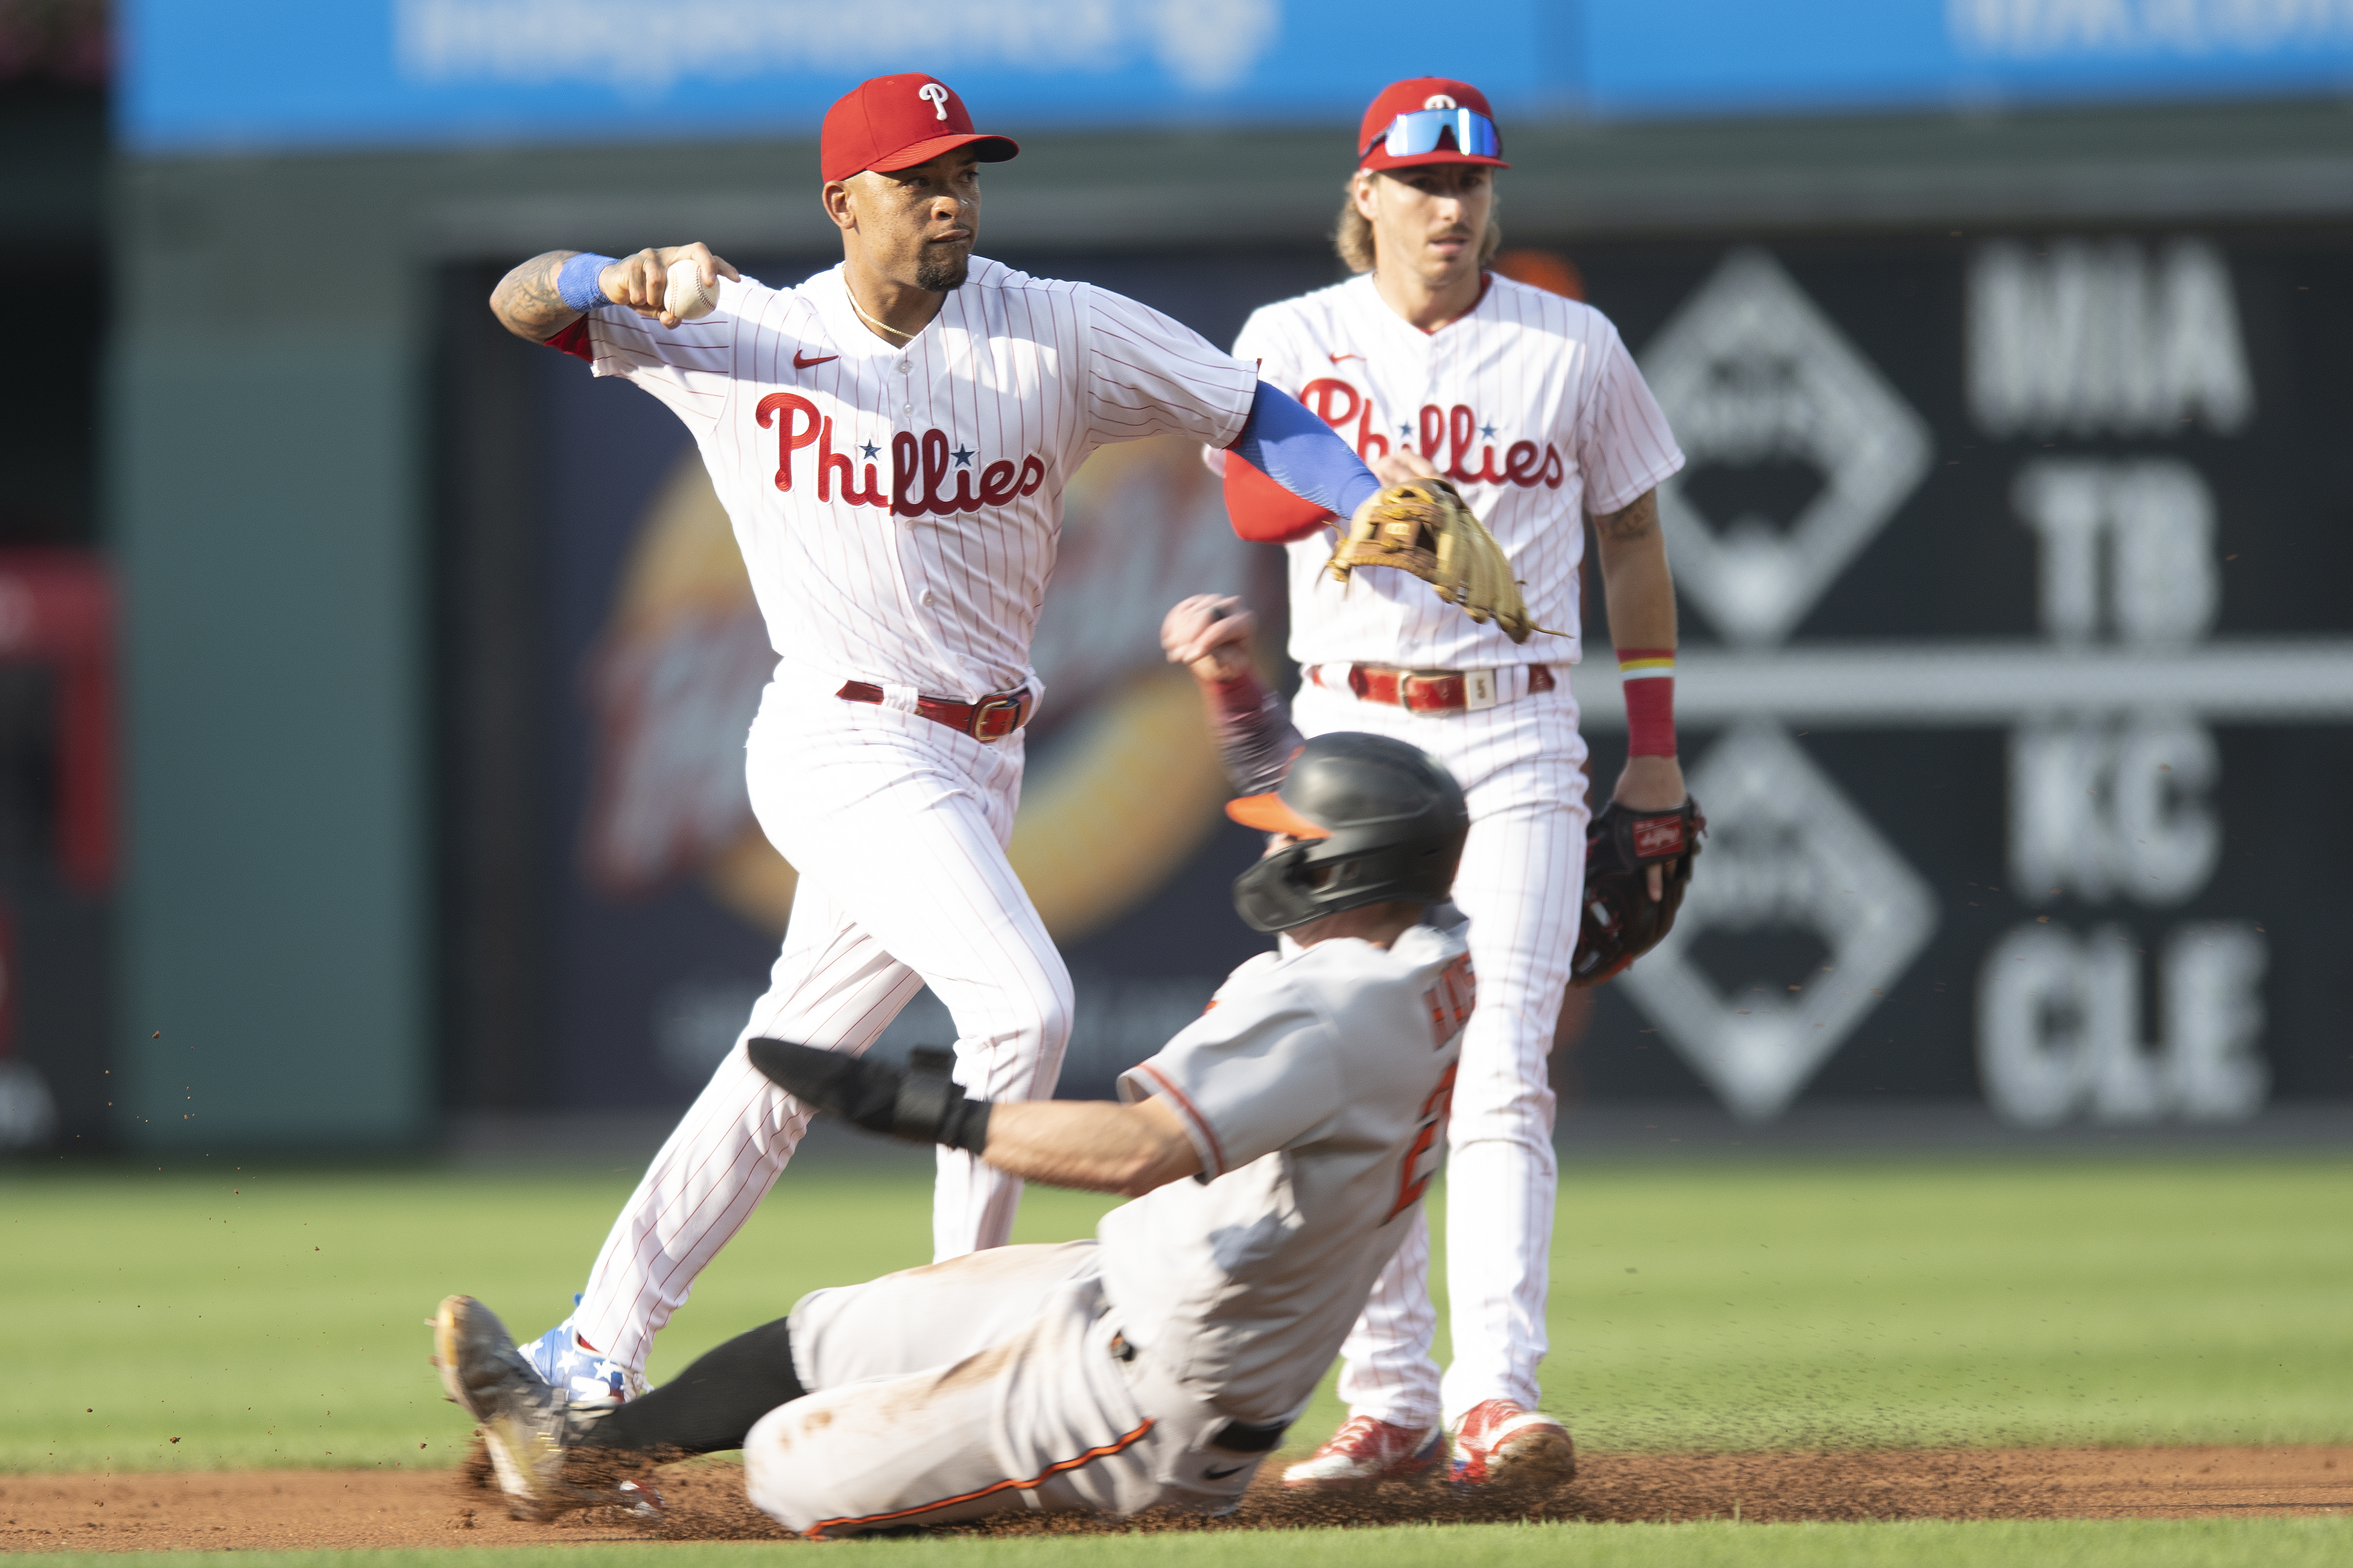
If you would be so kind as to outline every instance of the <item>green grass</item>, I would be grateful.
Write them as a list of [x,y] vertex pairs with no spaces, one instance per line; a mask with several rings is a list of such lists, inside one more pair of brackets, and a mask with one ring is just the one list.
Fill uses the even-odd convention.
[[2342,1441],[2353,1434],[2352,1160],[2245,1159],[2153,1162],[1696,1167],[1568,1173],[1555,1245],[1547,1398],[1577,1414],[1579,1436],[1599,1448],[1791,1446],[1880,1442],[2030,1445]]
[[[1107,1541],[1102,1536],[875,1541],[825,1549],[757,1543],[625,1545],[509,1549],[499,1554],[500,1568],[742,1568],[800,1550],[849,1551],[865,1568],[1092,1568],[1113,1552],[1126,1568],[1358,1568],[1369,1559],[1387,1568],[1549,1568],[1565,1562],[1585,1568],[2199,1568],[2220,1563],[2263,1563],[2264,1568],[2332,1568],[2353,1555],[2353,1520],[2112,1521],[1747,1525],[1727,1523],[1409,1527],[1380,1530],[1143,1535]],[[240,1552],[241,1568],[453,1568],[454,1553],[424,1550],[360,1552]],[[42,1568],[113,1568],[120,1554],[32,1554],[14,1560]],[[206,1562],[205,1554],[167,1552],[142,1558],[159,1567]]]
[[[52,1177],[16,1171],[0,1181],[0,1328],[11,1371],[0,1397],[0,1470],[207,1469],[227,1466],[442,1466],[457,1459],[470,1428],[440,1395],[425,1321],[443,1294],[460,1289],[491,1302],[519,1334],[533,1334],[565,1315],[637,1171],[531,1174],[502,1171],[368,1172],[234,1166],[216,1173],[172,1171]],[[658,1341],[649,1371],[657,1383],[723,1339],[784,1313],[805,1292],[929,1260],[928,1163],[850,1160],[794,1171],[699,1282],[693,1299]],[[1024,1206],[1019,1240],[1087,1235],[1103,1204],[1090,1196],[1042,1191]]]
[[[1594,1449],[1915,1443],[2017,1444],[2344,1441],[2353,1428],[2352,1160],[2307,1156],[2155,1162],[1718,1163],[1571,1169],[1563,1177],[1546,1394]],[[229,1466],[435,1466],[455,1458],[468,1428],[438,1395],[421,1319],[452,1289],[482,1296],[525,1334],[562,1317],[635,1173],[229,1170],[0,1176],[0,1332],[11,1369],[0,1403],[0,1470],[198,1469]],[[925,1168],[835,1161],[789,1172],[657,1344],[656,1382],[714,1342],[783,1312],[805,1290],[923,1261],[929,1246]],[[1040,1189],[1024,1204],[1021,1240],[1085,1235],[1103,1201]],[[1337,1417],[1328,1387],[1298,1432],[1312,1442]]]

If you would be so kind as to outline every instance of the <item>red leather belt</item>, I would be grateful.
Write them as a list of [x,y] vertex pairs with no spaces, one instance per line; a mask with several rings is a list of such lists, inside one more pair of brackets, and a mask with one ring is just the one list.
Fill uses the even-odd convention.
[[[1397,706],[1417,712],[1450,712],[1484,710],[1508,700],[1509,669],[1468,671],[1409,670],[1358,664],[1348,666],[1346,687],[1358,700]],[[1553,690],[1556,683],[1545,665],[1527,667],[1529,694]],[[1320,665],[1313,677],[1318,685],[1326,685]]]
[[[985,742],[999,740],[1021,728],[1029,719],[1033,700],[1027,688],[1018,691],[995,694],[970,704],[929,697],[919,697],[914,709],[918,715],[956,731]],[[884,701],[883,689],[871,683],[853,680],[845,683],[837,693],[841,700],[878,705]]]

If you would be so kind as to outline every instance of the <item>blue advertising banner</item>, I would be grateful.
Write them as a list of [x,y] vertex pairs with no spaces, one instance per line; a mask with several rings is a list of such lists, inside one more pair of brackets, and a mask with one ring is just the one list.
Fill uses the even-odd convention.
[[1593,0],[1581,8],[1579,99],[1592,114],[1612,117],[1989,106],[2005,102],[2326,94],[2353,86],[2353,5],[2342,0],[1802,0],[1797,4],[1740,4],[1736,0]]
[[1017,127],[1345,121],[1379,81],[1419,73],[1474,79],[1507,115],[1617,117],[1948,107],[2006,101],[2333,93],[2353,83],[2353,0],[1816,0],[1772,5],[1715,0],[1488,0],[1471,25],[1434,26],[1426,7],[1388,0],[673,0],[657,8],[611,0],[131,0],[124,9],[121,134],[131,150],[146,153],[812,132],[828,102],[863,77],[916,68],[946,74],[984,118]]
[[1100,125],[1345,120],[1360,112],[1370,84],[1406,73],[1448,74],[1476,79],[1498,100],[1533,108],[1566,80],[1570,32],[1541,0],[1493,0],[1477,30],[1399,49],[1390,28],[1407,6],[1325,0],[677,0],[654,9],[617,0],[357,0],[324,6],[290,0],[136,0],[127,18],[121,134],[138,151],[597,139],[647,135],[812,134],[831,100],[868,76],[914,69],[940,72],[992,123]]

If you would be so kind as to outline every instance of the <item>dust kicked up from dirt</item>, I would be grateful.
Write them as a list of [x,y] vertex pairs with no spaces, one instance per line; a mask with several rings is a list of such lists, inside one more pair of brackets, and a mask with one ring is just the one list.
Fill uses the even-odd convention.
[[[1390,1485],[1350,1496],[1286,1491],[1270,1465],[1235,1512],[1219,1519],[1167,1510],[1124,1520],[1019,1513],[933,1531],[933,1534],[1005,1535],[1290,1529],[1522,1521],[1638,1522],[1716,1519],[1751,1521],[2182,1517],[2318,1513],[2353,1508],[2353,1448],[2097,1450],[1902,1449],[1777,1453],[1583,1456],[1577,1479],[1546,1492],[1501,1496],[1459,1492],[1442,1486]],[[666,1539],[787,1539],[786,1534],[748,1503],[734,1465],[704,1463],[669,1468],[651,1479],[665,1497],[664,1518],[647,1531]]]
[[[1625,1522],[1717,1518],[1752,1521],[2040,1518],[2056,1515],[2056,1484],[2021,1455],[1951,1451],[1713,1456],[1605,1456],[1585,1459],[1578,1479],[1556,1488],[1507,1494],[1461,1492],[1443,1485],[1386,1484],[1368,1493],[1291,1492],[1281,1486],[1277,1468],[1269,1466],[1233,1513],[1214,1518],[1176,1510],[1156,1510],[1121,1521],[1073,1514],[1013,1513],[931,1531],[941,1534],[1006,1535],[1363,1527],[1398,1524],[1563,1521]],[[664,1518],[654,1532],[671,1539],[785,1538],[742,1494],[740,1474],[732,1468],[672,1468],[654,1480],[665,1498]]]
[[[1018,1514],[942,1531],[976,1535],[1311,1528],[1534,1520],[1617,1521],[2232,1517],[2320,1514],[2353,1510],[2353,1447],[2311,1447],[1998,1450],[1907,1448],[1728,1454],[1583,1454],[1576,1480],[1539,1497],[1468,1497],[1440,1487],[1386,1487],[1365,1498],[1284,1493],[1272,1465],[1236,1513],[1222,1519],[1161,1513],[1125,1521]],[[347,1549],[582,1543],[601,1541],[790,1539],[744,1499],[740,1467],[723,1459],[666,1466],[646,1477],[665,1499],[659,1519],[639,1519],[618,1508],[581,1509],[543,1525],[512,1520],[480,1464],[453,1471],[342,1470],[0,1477],[0,1551],[212,1549]]]

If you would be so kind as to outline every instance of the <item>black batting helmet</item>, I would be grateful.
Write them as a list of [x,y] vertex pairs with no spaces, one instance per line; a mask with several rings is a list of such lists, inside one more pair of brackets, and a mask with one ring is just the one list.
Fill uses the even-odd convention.
[[1462,791],[1446,768],[1424,752],[1401,741],[1366,733],[1335,732],[1306,742],[1276,792],[1233,800],[1226,810],[1236,822],[1303,840],[1265,857],[1235,880],[1237,911],[1255,931],[1283,931],[1332,913],[1384,901],[1434,903],[1449,897],[1470,823]]

